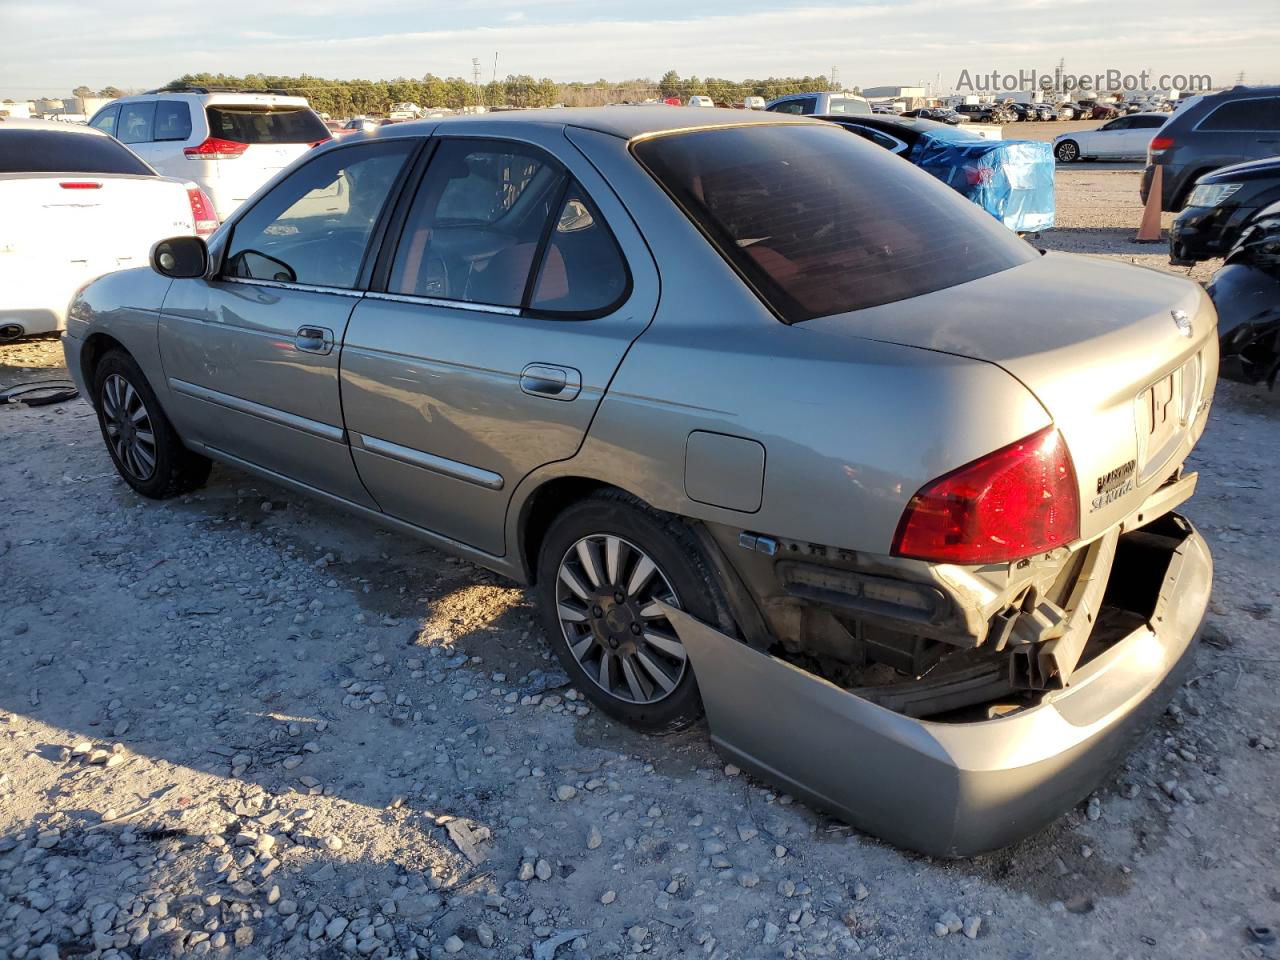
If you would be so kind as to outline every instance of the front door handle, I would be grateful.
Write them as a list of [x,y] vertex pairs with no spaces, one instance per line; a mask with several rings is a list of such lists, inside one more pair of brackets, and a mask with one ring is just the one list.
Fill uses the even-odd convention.
[[295,336],[294,343],[297,350],[304,352],[326,355],[331,352],[334,344],[334,336],[333,331],[327,328],[312,326],[303,326],[298,329]]
[[520,378],[520,388],[525,393],[534,396],[562,401],[571,401],[580,395],[582,380],[580,371],[574,368],[540,363],[531,363],[522,370]]

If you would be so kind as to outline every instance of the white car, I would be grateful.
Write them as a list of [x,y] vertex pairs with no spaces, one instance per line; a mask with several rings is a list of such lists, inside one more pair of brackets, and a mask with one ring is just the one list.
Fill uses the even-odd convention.
[[95,113],[89,125],[119,139],[162,175],[195,181],[212,200],[219,220],[223,220],[274,175],[318,143],[331,139],[330,131],[304,98],[266,93],[213,93],[195,87],[171,91],[157,91],[116,100]]
[[64,329],[66,309],[77,290],[99,275],[116,270],[148,265],[151,245],[174,234],[208,236],[218,227],[209,198],[193,182],[162,177],[112,137],[91,128],[50,121],[1,119],[0,124],[0,282],[0,340]]
[[710,96],[700,95],[694,95],[689,97],[686,105],[690,107],[715,107],[714,101]]
[[1076,131],[1056,137],[1053,142],[1054,155],[1059,162],[1066,163],[1084,159],[1145,160],[1147,147],[1157,131],[1170,118],[1167,113],[1147,112],[1126,115],[1109,121],[1094,130]]

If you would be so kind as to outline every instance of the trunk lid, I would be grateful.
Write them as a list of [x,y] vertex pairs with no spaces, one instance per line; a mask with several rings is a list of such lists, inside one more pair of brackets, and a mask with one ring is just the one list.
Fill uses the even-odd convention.
[[0,174],[0,207],[6,214],[0,221],[0,247],[10,268],[21,262],[34,272],[83,273],[85,280],[109,271],[147,265],[151,246],[162,238],[195,232],[190,203],[184,182],[153,176],[109,175],[63,174]]
[[1036,260],[959,286],[839,316],[808,321],[806,325],[835,324],[860,337],[922,348],[994,363],[1022,382],[1045,407],[1066,440],[1080,487],[1081,537],[1092,539],[1129,515],[1177,469],[1200,435],[1218,371],[1216,313],[1198,284],[1169,274],[1081,256],[1049,253]]

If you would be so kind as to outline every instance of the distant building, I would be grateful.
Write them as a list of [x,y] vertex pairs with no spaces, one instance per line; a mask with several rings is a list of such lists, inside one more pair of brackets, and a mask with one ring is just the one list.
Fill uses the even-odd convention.
[[104,106],[114,101],[115,98],[110,98],[94,96],[78,97],[73,94],[70,101],[64,100],[65,111],[82,115],[86,117],[91,117]]
[[62,113],[66,109],[64,101],[58,98],[41,98],[34,101],[34,112],[41,114],[51,114]]
[[914,86],[881,86],[862,90],[862,96],[868,99],[909,100],[926,97],[927,92],[924,87]]
[[21,119],[25,119],[30,117],[30,110],[29,105],[25,102],[18,102],[8,99],[0,102],[0,115],[12,118]]

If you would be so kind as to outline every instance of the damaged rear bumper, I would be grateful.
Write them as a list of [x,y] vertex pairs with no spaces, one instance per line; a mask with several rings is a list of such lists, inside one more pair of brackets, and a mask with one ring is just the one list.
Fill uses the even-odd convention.
[[1124,754],[1184,680],[1192,645],[1209,599],[1213,563],[1206,543],[1187,521],[1170,513],[1157,550],[1145,545],[1140,568],[1127,572],[1118,561],[1111,575],[1142,582],[1145,622],[1076,668],[1066,688],[1048,692],[1038,704],[997,719],[952,723],[917,720],[877,705],[785,661],[757,651],[676,609],[667,612],[688,652],[697,675],[713,741],[732,761],[815,805],[832,811],[854,826],[900,846],[939,856],[969,856],[1008,845],[1040,829],[1087,795]]

